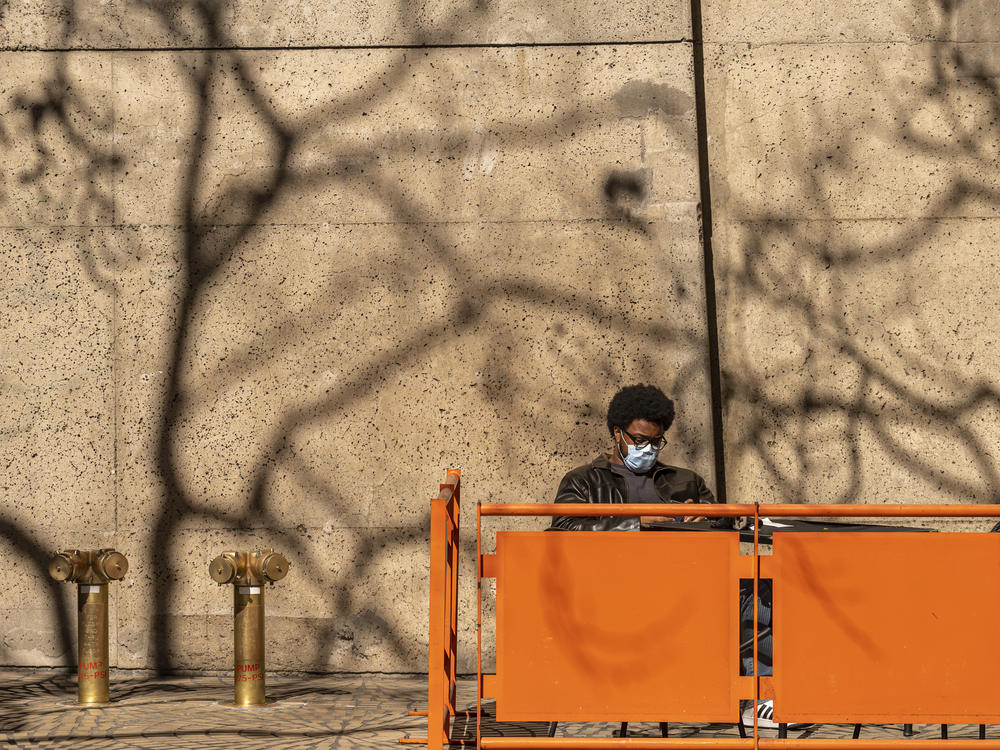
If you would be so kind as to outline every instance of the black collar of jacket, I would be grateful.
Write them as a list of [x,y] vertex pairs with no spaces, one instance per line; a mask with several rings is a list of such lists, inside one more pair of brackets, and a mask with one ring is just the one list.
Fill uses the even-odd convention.
[[[679,467],[665,464],[657,461],[650,473],[654,486],[663,502],[683,502],[689,499],[699,501],[699,485],[704,485],[701,479],[692,471]],[[621,498],[620,502],[627,501],[628,491],[626,477],[612,468],[611,460],[612,454],[606,453],[595,458],[587,468],[599,470],[601,476],[613,486],[617,488]],[[716,502],[706,488],[708,496],[703,502]],[[609,500],[601,499],[596,502],[606,502]]]
[[[617,474],[613,468],[611,460],[613,454],[609,453],[598,455],[590,465],[595,468],[602,469]],[[664,464],[657,460],[649,473],[654,476],[661,471],[667,469],[675,469],[678,467],[674,467]],[[624,464],[619,464],[624,468]]]

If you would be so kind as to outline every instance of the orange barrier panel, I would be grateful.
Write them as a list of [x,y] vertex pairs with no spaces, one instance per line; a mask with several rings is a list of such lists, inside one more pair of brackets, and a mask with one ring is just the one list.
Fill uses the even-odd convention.
[[[497,676],[482,675],[482,585],[477,616],[478,705],[482,703],[484,687],[494,686],[497,720],[672,721],[732,721],[737,698],[773,686],[777,722],[1000,723],[1000,689],[989,684],[1000,668],[990,640],[1000,591],[1000,536],[982,534],[830,533],[775,533],[773,555],[761,557],[755,530],[753,557],[739,557],[733,532],[672,532],[668,534],[498,532],[496,555],[482,555],[482,516],[673,516],[678,509],[670,505],[519,504],[478,506],[476,535],[479,577],[497,577]],[[775,750],[788,747],[927,750],[947,744],[1000,750],[1000,740],[761,739],[755,724],[753,738],[616,738],[482,737],[478,714],[477,748],[670,748],[687,745]],[[756,658],[756,593],[761,576],[774,578],[774,678],[739,678],[736,656],[738,578],[754,578],[754,653]],[[699,507],[699,516],[752,518],[758,530],[760,517],[999,517],[1000,506],[911,505],[881,506],[728,505]],[[691,621],[676,621],[687,610]]]
[[718,738],[548,738],[524,737],[483,737],[481,746],[485,749],[522,750],[543,750],[547,748],[559,748],[579,750],[620,750],[631,748],[675,749],[689,747],[706,747],[715,750],[754,750],[754,739]]
[[428,711],[411,712],[411,715],[426,715],[428,719],[428,738],[404,738],[399,741],[403,744],[427,744],[429,750],[442,750],[449,745],[451,718],[456,712],[457,632],[457,609],[460,485],[460,470],[449,469],[437,497],[431,499],[430,516],[429,646],[428,667]]
[[630,748],[657,749],[667,749],[707,747],[715,750],[800,750],[804,747],[814,750],[887,750],[891,748],[904,748],[908,750],[944,750],[945,746],[950,750],[1000,750],[1000,740],[976,740],[962,739],[940,740],[904,739],[791,739],[759,738],[755,744],[754,739],[718,738],[566,738],[513,737],[483,737],[481,746],[486,750],[546,750],[551,747],[578,750],[626,750]]
[[1000,652],[997,635],[1000,619],[1000,534],[948,533],[921,535],[902,533],[856,534],[846,533],[775,533],[769,571],[773,579],[775,720],[785,722],[1000,723]]
[[800,750],[804,746],[812,750],[871,750],[887,750],[887,748],[904,748],[908,750],[982,750],[1000,750],[1000,740],[949,739],[943,740],[913,739],[813,739],[789,739],[759,738],[758,745],[761,750]]
[[665,721],[732,722],[738,713],[738,686],[738,539],[732,534],[715,532],[635,535],[618,533],[566,532],[498,532],[497,537],[497,641],[496,716],[499,721]]

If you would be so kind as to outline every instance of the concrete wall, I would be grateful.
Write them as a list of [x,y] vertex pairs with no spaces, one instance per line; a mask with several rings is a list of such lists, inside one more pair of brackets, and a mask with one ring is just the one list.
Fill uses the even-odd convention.
[[996,245],[1000,232],[1000,181],[997,170],[1000,100],[1000,5],[978,0],[949,3],[902,0],[879,7],[878,16],[862,3],[737,3],[706,1],[706,67],[719,292],[722,305],[720,332],[725,384],[727,483],[731,498],[832,503],[942,502],[985,503],[1000,500],[1000,397],[996,335],[1000,314]]
[[[426,649],[427,502],[447,465],[463,469],[465,503],[549,499],[562,473],[605,447],[604,408],[620,384],[651,380],[674,395],[680,412],[665,459],[694,467],[715,487],[716,439],[723,445],[729,501],[890,502],[991,502],[999,496],[996,270],[999,16],[990,3],[896,0],[876,19],[867,4],[703,0],[704,66],[696,65],[689,2],[297,2],[135,4],[121,0],[46,4],[11,0],[2,7],[0,107],[0,296],[0,557],[9,585],[0,617],[0,664],[71,664],[75,622],[72,587],[48,582],[43,563],[55,548],[113,545],[128,555],[133,570],[113,591],[112,656],[118,666],[224,670],[231,662],[230,596],[207,578],[207,561],[226,548],[273,546],[292,559],[293,571],[269,596],[269,663],[279,669],[420,671]],[[705,88],[715,287],[704,288],[695,82]],[[723,392],[712,404],[709,334],[717,324]],[[471,529],[466,527],[463,603],[473,603]],[[471,669],[474,616],[462,610],[463,669]],[[712,406],[725,417],[723,434],[713,433]],[[708,314],[713,290],[720,309],[717,323]]]
[[[55,548],[114,545],[132,562],[127,581],[113,586],[113,660],[118,666],[225,669],[231,662],[231,594],[209,581],[207,561],[226,548],[272,546],[292,559],[292,573],[269,596],[269,665],[283,669],[417,671],[426,661],[428,500],[449,465],[464,470],[466,502],[551,498],[561,474],[606,447],[606,399],[624,382],[655,381],[676,395],[680,411],[669,458],[713,475],[702,255],[697,220],[698,183],[692,50],[686,6],[647,2],[608,6],[572,3],[436,4],[411,15],[391,3],[232,3],[200,16],[195,3],[177,3],[168,12],[113,2],[5,8],[2,110],[4,176],[0,215],[3,256],[3,369],[1,559],[12,575],[0,622],[0,664],[71,663],[74,621],[71,586],[47,583],[41,564]],[[463,616],[464,669],[472,668],[472,623]],[[466,547],[464,601],[472,602],[472,546]]]

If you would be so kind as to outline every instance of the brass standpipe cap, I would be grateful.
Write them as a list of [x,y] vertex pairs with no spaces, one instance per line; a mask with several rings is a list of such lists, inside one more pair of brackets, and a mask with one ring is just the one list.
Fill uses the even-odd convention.
[[209,572],[213,580],[220,585],[230,583],[242,586],[259,586],[267,582],[273,583],[284,578],[290,569],[290,562],[282,555],[269,549],[263,552],[229,551],[225,552],[210,563]]
[[290,565],[287,559],[279,553],[271,552],[267,552],[262,558],[260,562],[260,570],[264,578],[273,583],[282,579],[287,575]]
[[210,575],[213,580],[220,585],[236,581],[238,566],[238,560],[235,552],[226,552],[213,560],[210,564]]
[[64,552],[55,554],[50,561],[48,567],[49,573],[52,578],[58,581],[62,581],[73,580],[79,576],[81,559],[80,553],[76,550]]
[[128,568],[128,562],[124,555],[112,549],[100,550],[95,566],[100,574],[108,580],[121,580],[127,572]]
[[66,581],[89,585],[102,584],[124,578],[128,570],[128,562],[124,555],[111,548],[102,548],[95,550],[69,550],[56,553],[50,561],[48,566],[51,577],[58,581]]

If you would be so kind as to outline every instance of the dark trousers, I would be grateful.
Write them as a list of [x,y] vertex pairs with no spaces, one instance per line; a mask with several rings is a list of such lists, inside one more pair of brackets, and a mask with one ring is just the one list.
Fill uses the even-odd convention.
[[[759,583],[758,600],[758,654],[760,661],[759,675],[772,676],[772,583],[769,579],[761,579]],[[740,658],[742,675],[753,675],[753,580],[740,580]]]

